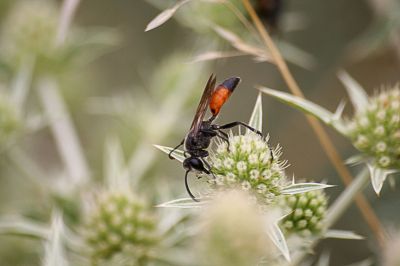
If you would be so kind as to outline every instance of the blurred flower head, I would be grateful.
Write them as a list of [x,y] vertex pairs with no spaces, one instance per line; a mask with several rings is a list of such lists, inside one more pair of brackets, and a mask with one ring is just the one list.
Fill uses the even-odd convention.
[[92,260],[106,260],[110,259],[114,256],[122,253],[127,256],[130,260],[140,264],[148,261],[150,253],[157,244],[158,240],[156,226],[156,218],[144,202],[140,200],[131,193],[125,192],[119,192],[103,191],[97,198],[95,207],[87,222],[85,229],[86,241],[92,251]]
[[233,266],[252,265],[256,265],[263,256],[271,257],[273,253],[276,249],[272,243],[264,232],[264,221],[253,202],[249,199],[249,195],[243,191],[233,190],[216,197],[212,204],[207,209],[203,210],[202,219],[205,225],[201,234],[199,241],[200,258],[205,260],[206,265],[229,265]]
[[17,66],[29,57],[36,56],[41,57],[50,53],[50,51],[54,50],[54,43],[56,35],[58,23],[58,11],[53,2],[45,0],[20,0],[15,4],[3,26],[1,36],[1,40],[2,54],[10,64]]
[[279,148],[272,150],[268,143],[268,139],[253,133],[246,133],[245,135],[229,136],[229,148],[227,143],[223,142],[219,143],[213,155],[211,156],[212,170],[216,178],[210,180],[212,187],[218,190],[229,189],[238,189],[251,192],[261,203],[268,204],[274,202],[276,196],[281,195],[281,190],[288,182],[284,170],[287,162],[279,160],[281,153]]

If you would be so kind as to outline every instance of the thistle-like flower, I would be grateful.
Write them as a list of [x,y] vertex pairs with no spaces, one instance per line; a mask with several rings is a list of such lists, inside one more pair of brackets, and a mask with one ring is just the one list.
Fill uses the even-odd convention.
[[230,265],[234,266],[249,265],[256,265],[264,255],[271,259],[277,256],[273,251],[277,251],[268,237],[264,234],[259,234],[266,225],[256,206],[250,199],[249,195],[242,191],[234,191],[234,190],[217,197],[211,206],[202,212],[202,218],[204,226],[199,239],[200,259],[207,265]]
[[85,230],[87,242],[92,251],[92,260],[107,260],[120,253],[129,254],[129,258],[139,263],[143,263],[147,261],[152,250],[157,245],[156,223],[156,219],[151,211],[146,206],[143,202],[129,193],[105,192],[98,198],[93,214],[89,217]]
[[395,173],[400,171],[400,89],[398,85],[382,90],[373,97],[369,97],[361,86],[346,73],[341,71],[339,77],[347,89],[350,99],[354,106],[355,114],[352,118],[348,119],[340,118],[345,104],[340,104],[335,114],[320,106],[304,99],[285,93],[265,88],[259,88],[262,92],[277,98],[282,101],[318,118],[323,122],[331,126],[344,136],[350,139],[355,147],[362,153],[347,160],[352,163],[366,162],[369,169],[372,183],[375,193],[379,194],[388,175]]
[[229,139],[229,145],[225,142],[220,142],[210,160],[212,167],[212,171],[216,178],[209,180],[213,188],[219,189],[240,189],[251,192],[262,202],[268,204],[273,202],[281,193],[282,188],[289,183],[284,172],[286,161],[279,161],[281,155],[280,148],[272,150],[268,143],[268,138],[264,138],[254,133],[250,132],[243,135],[233,136],[232,133]]
[[375,158],[375,162],[378,167],[384,169],[400,169],[400,92],[399,83],[395,86],[381,91],[374,96],[369,98],[369,105],[364,109],[358,110],[352,119],[349,126],[348,134],[352,141],[355,147],[368,156]]
[[300,194],[286,196],[282,202],[284,207],[288,209],[286,212],[290,214],[284,218],[281,223],[284,230],[288,233],[295,233],[305,237],[317,234],[319,234],[323,228],[323,224],[322,220],[324,219],[327,209],[327,198],[323,190],[319,190]]

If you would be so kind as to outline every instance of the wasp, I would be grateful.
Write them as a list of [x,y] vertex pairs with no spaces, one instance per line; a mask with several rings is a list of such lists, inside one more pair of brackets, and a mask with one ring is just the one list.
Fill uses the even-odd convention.
[[[232,77],[225,80],[219,85],[215,86],[216,82],[216,78],[212,73],[205,87],[190,128],[188,133],[185,137],[169,154],[169,159],[174,159],[171,154],[181,146],[184,145],[184,153],[185,159],[183,162],[183,166],[186,171],[184,181],[185,179],[185,187],[188,194],[194,201],[198,201],[191,192],[188,185],[188,176],[190,172],[205,173],[203,174],[211,175],[215,178],[210,165],[206,160],[209,155],[207,148],[210,146],[212,138],[217,137],[228,144],[228,151],[229,149],[229,143],[228,134],[222,130],[224,130],[232,128],[236,126],[242,126],[262,136],[261,132],[242,122],[237,121],[222,125],[218,125],[214,123],[221,109],[221,108],[241,81],[240,77]],[[209,119],[203,120],[207,111],[207,106],[209,107],[211,114]]]

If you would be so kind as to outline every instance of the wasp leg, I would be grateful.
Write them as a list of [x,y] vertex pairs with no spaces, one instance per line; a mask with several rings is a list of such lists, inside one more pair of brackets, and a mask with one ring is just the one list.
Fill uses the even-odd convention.
[[243,126],[257,134],[261,136],[261,137],[263,136],[261,132],[258,130],[244,123],[239,121],[235,121],[221,126],[217,125],[214,125],[215,129],[227,129],[232,128],[239,125]]
[[172,157],[172,153],[176,150],[181,146],[184,144],[184,139],[179,143],[181,144],[177,145],[173,150],[172,149],[168,155],[171,160],[173,160],[176,158]]
[[189,195],[193,200],[194,201],[199,202],[199,200],[197,200],[190,190],[188,183],[188,175],[190,171],[191,170],[187,170],[185,174],[185,186],[186,190]]
[[[205,170],[207,171],[203,171],[207,174],[211,174],[213,177],[213,179],[216,179],[216,177],[212,171],[212,169],[209,163],[204,159],[202,159],[203,162],[206,167],[204,170]],[[206,169],[207,167],[209,169]]]
[[218,130],[218,134],[219,133],[217,136],[227,143],[227,149],[229,153],[230,150],[230,145],[229,138],[228,134],[220,130]]

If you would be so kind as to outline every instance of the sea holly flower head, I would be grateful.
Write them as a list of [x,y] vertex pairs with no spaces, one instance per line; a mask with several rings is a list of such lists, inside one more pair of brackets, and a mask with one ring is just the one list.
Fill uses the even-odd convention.
[[290,234],[294,233],[306,237],[313,235],[318,235],[323,230],[323,222],[327,209],[327,198],[325,192],[320,190],[292,195],[288,195],[283,198],[282,204],[288,214],[281,222],[283,228],[286,233]]
[[302,98],[297,97],[290,94],[263,87],[258,88],[263,92],[318,118],[323,122],[331,126],[343,135],[350,139],[353,144],[362,154],[355,156],[348,160],[349,163],[356,163],[363,162],[367,163],[371,178],[371,182],[376,193],[379,194],[388,175],[395,173],[400,171],[400,89],[398,84],[389,88],[383,89],[370,98],[362,87],[345,72],[340,72],[339,77],[345,86],[355,110],[354,116],[347,119],[342,118],[341,115],[344,108],[344,103],[340,104],[336,112],[332,113],[324,108]]
[[256,204],[252,201],[249,194],[241,190],[232,190],[225,193],[220,193],[214,198],[213,203],[208,206],[201,212],[200,219],[204,225],[197,240],[199,248],[199,260],[206,265],[255,265],[260,262],[262,258],[267,259],[275,258],[277,254],[277,250],[266,234],[260,234],[264,229],[266,221],[263,216],[258,210]]
[[212,171],[215,177],[208,180],[212,188],[220,190],[229,189],[239,189],[251,192],[255,195],[260,202],[268,204],[273,202],[275,198],[281,194],[281,189],[289,183],[284,171],[286,165],[286,161],[280,161],[281,152],[279,147],[274,150],[271,149],[268,143],[268,139],[252,132],[248,132],[243,135],[235,135],[231,134],[229,138],[229,145],[225,142],[219,142],[215,152],[210,156],[210,160],[212,167]]
[[378,93],[368,99],[369,104],[365,109],[358,110],[349,123],[348,135],[351,139],[355,147],[365,154],[375,158],[375,163],[379,168],[386,169],[400,169],[400,92],[399,83],[392,88],[383,89]]
[[157,243],[156,219],[151,211],[142,201],[135,197],[130,193],[122,193],[105,191],[98,196],[94,210],[88,219],[85,229],[86,241],[92,252],[92,260],[107,260],[120,253],[132,254],[130,257],[141,263],[148,260],[152,249]]
[[2,30],[1,41],[2,52],[4,52],[4,56],[13,64],[17,65],[33,55],[36,56],[42,56],[49,53],[53,48],[58,25],[58,19],[59,15],[56,6],[50,1],[45,0],[41,1],[24,1],[18,1],[11,11]]
[[[317,183],[299,183],[291,182],[286,176],[284,170],[286,166],[286,161],[280,161],[281,152],[279,147],[272,150],[268,143],[268,138],[264,138],[248,129],[245,134],[240,134],[235,136],[231,133],[228,140],[229,144],[225,141],[219,141],[212,151],[210,149],[210,155],[206,160],[211,166],[211,173],[208,180],[212,191],[207,191],[208,194],[198,197],[196,202],[191,198],[187,198],[175,199],[158,205],[158,207],[171,208],[197,208],[201,209],[207,207],[213,203],[213,199],[219,195],[224,195],[229,193],[233,190],[244,192],[248,195],[256,205],[261,213],[265,215],[270,207],[277,207],[278,203],[277,199],[286,195],[292,195],[327,188],[329,185]],[[283,215],[282,215],[273,222],[265,226],[265,232],[279,250],[285,259],[290,261],[290,253],[283,233],[277,224]],[[262,128],[262,109],[261,94],[259,94],[248,125],[254,129],[261,132]],[[181,163],[185,160],[186,156],[184,151],[174,149],[170,147],[156,145],[154,146],[167,154],[169,154]]]

